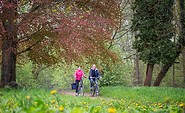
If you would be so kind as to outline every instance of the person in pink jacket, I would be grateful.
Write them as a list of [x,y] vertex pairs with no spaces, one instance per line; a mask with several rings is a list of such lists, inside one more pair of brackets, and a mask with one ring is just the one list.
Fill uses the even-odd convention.
[[78,91],[79,83],[82,79],[82,77],[83,77],[87,78],[86,77],[84,73],[81,69],[80,65],[76,71],[75,71],[74,75],[76,83],[76,95],[78,95]]

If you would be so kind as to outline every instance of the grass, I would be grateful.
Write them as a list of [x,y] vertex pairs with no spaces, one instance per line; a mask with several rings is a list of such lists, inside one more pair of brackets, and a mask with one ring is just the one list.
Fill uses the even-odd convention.
[[103,87],[101,90],[101,95],[103,95],[105,97],[115,98],[117,99],[134,100],[143,101],[158,102],[162,102],[167,100],[174,100],[178,101],[185,102],[185,89],[176,88],[164,87],[122,87],[116,86],[118,87]]
[[185,89],[166,88],[144,87],[102,87],[101,90],[101,97],[96,97],[92,98],[88,97],[77,97],[66,95],[61,95],[55,90],[52,91],[43,89],[20,89],[16,90],[7,88],[8,89],[0,89],[0,113],[57,113],[61,112],[68,113],[129,113],[133,112],[142,113],[144,112],[149,113],[159,113],[163,112],[172,113],[181,113],[185,112]]

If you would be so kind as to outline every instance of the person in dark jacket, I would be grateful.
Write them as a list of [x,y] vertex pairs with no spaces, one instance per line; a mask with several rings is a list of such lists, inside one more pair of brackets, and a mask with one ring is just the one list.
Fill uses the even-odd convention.
[[[90,72],[89,72],[90,87],[92,90],[93,82],[95,82],[96,79],[95,78],[99,78],[100,74],[97,68],[96,68],[96,65],[94,64],[93,65],[92,68],[90,69]],[[96,77],[94,78],[94,77]]]

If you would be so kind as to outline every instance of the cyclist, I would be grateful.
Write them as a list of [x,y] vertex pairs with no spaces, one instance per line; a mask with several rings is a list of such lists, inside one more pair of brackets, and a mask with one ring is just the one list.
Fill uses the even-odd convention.
[[87,78],[86,77],[84,73],[81,69],[80,65],[76,71],[75,71],[74,75],[76,83],[76,97],[78,95],[78,91],[79,83],[82,79],[82,77],[83,77]]
[[93,81],[94,83],[97,77],[98,79],[100,75],[98,69],[97,69],[95,64],[93,64],[92,68],[91,68],[89,73],[90,87],[91,91],[93,88]]

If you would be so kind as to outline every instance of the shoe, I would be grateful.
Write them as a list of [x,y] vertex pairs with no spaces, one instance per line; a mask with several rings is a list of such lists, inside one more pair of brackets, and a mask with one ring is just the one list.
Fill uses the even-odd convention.
[[78,96],[78,93],[75,93],[75,96]]

